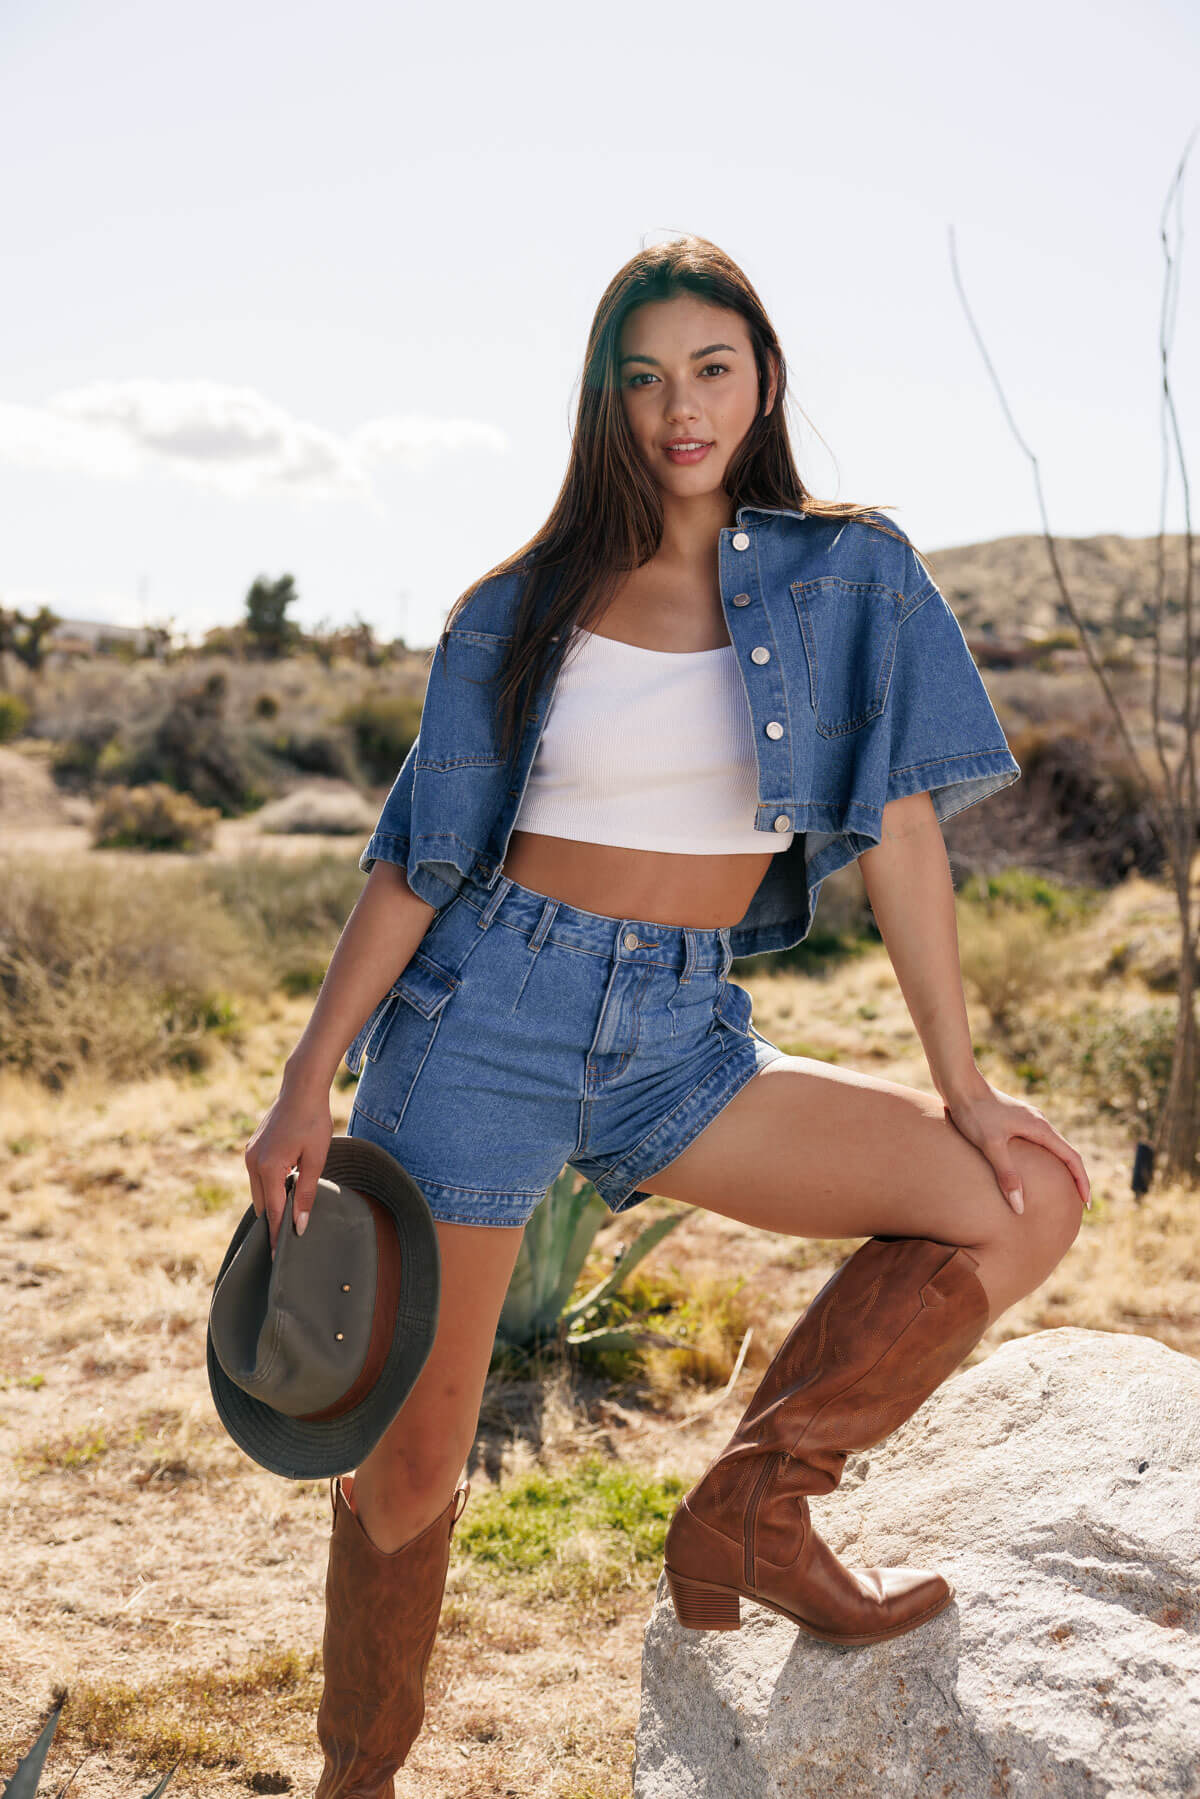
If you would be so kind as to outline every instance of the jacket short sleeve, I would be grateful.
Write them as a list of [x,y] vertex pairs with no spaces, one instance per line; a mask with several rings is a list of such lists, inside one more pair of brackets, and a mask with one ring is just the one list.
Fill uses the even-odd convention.
[[944,597],[909,548],[906,560],[910,572],[898,633],[886,714],[888,721],[888,768],[885,801],[928,790],[939,822],[1018,780],[1020,772],[957,620]]
[[410,845],[414,779],[419,740],[419,735],[410,747],[383,805],[375,829],[360,857],[358,867],[368,873],[376,860],[390,861],[403,866],[408,862]]

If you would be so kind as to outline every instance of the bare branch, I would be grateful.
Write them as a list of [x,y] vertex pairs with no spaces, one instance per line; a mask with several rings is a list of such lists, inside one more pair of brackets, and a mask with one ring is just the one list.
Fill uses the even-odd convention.
[[1015,437],[1032,464],[1044,537],[1056,583],[1064,605],[1076,627],[1089,661],[1112,712],[1135,780],[1139,785],[1160,833],[1173,869],[1177,862],[1175,838],[1159,798],[1142,765],[1107,675],[1096,654],[1086,625],[1076,606],[1061,569],[1054,539],[1049,526],[1037,458],[1021,436],[967,300],[958,268],[954,228],[951,224],[949,231],[951,260],[954,278],[969,324]]

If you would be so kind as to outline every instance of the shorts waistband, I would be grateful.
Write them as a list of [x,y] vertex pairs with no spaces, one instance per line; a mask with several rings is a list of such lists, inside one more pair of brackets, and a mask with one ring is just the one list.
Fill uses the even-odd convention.
[[547,940],[562,947],[636,963],[648,963],[679,971],[684,978],[713,969],[724,978],[731,965],[730,926],[703,928],[662,924],[640,919],[599,914],[540,893],[501,875],[491,888],[470,876],[464,879],[458,895],[480,913],[480,926],[498,921],[527,935],[535,948]]

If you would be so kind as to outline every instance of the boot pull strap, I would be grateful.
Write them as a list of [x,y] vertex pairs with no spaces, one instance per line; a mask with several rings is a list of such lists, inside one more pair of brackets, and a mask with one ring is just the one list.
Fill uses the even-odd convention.
[[456,1490],[454,1495],[455,1507],[451,1519],[449,1529],[452,1535],[455,1526],[464,1511],[470,1491],[470,1480],[464,1480]]
[[336,1484],[338,1476],[334,1475],[329,1478],[329,1494],[331,1506],[331,1515],[333,1523],[336,1524]]

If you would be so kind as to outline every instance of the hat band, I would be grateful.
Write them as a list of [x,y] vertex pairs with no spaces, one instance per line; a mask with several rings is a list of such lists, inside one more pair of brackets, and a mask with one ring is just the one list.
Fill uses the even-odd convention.
[[320,1410],[294,1416],[301,1422],[322,1422],[343,1416],[363,1400],[379,1380],[395,1335],[395,1324],[401,1284],[401,1252],[392,1212],[371,1194],[365,1192],[375,1223],[377,1247],[377,1272],[375,1304],[367,1352],[360,1374],[340,1398]]

